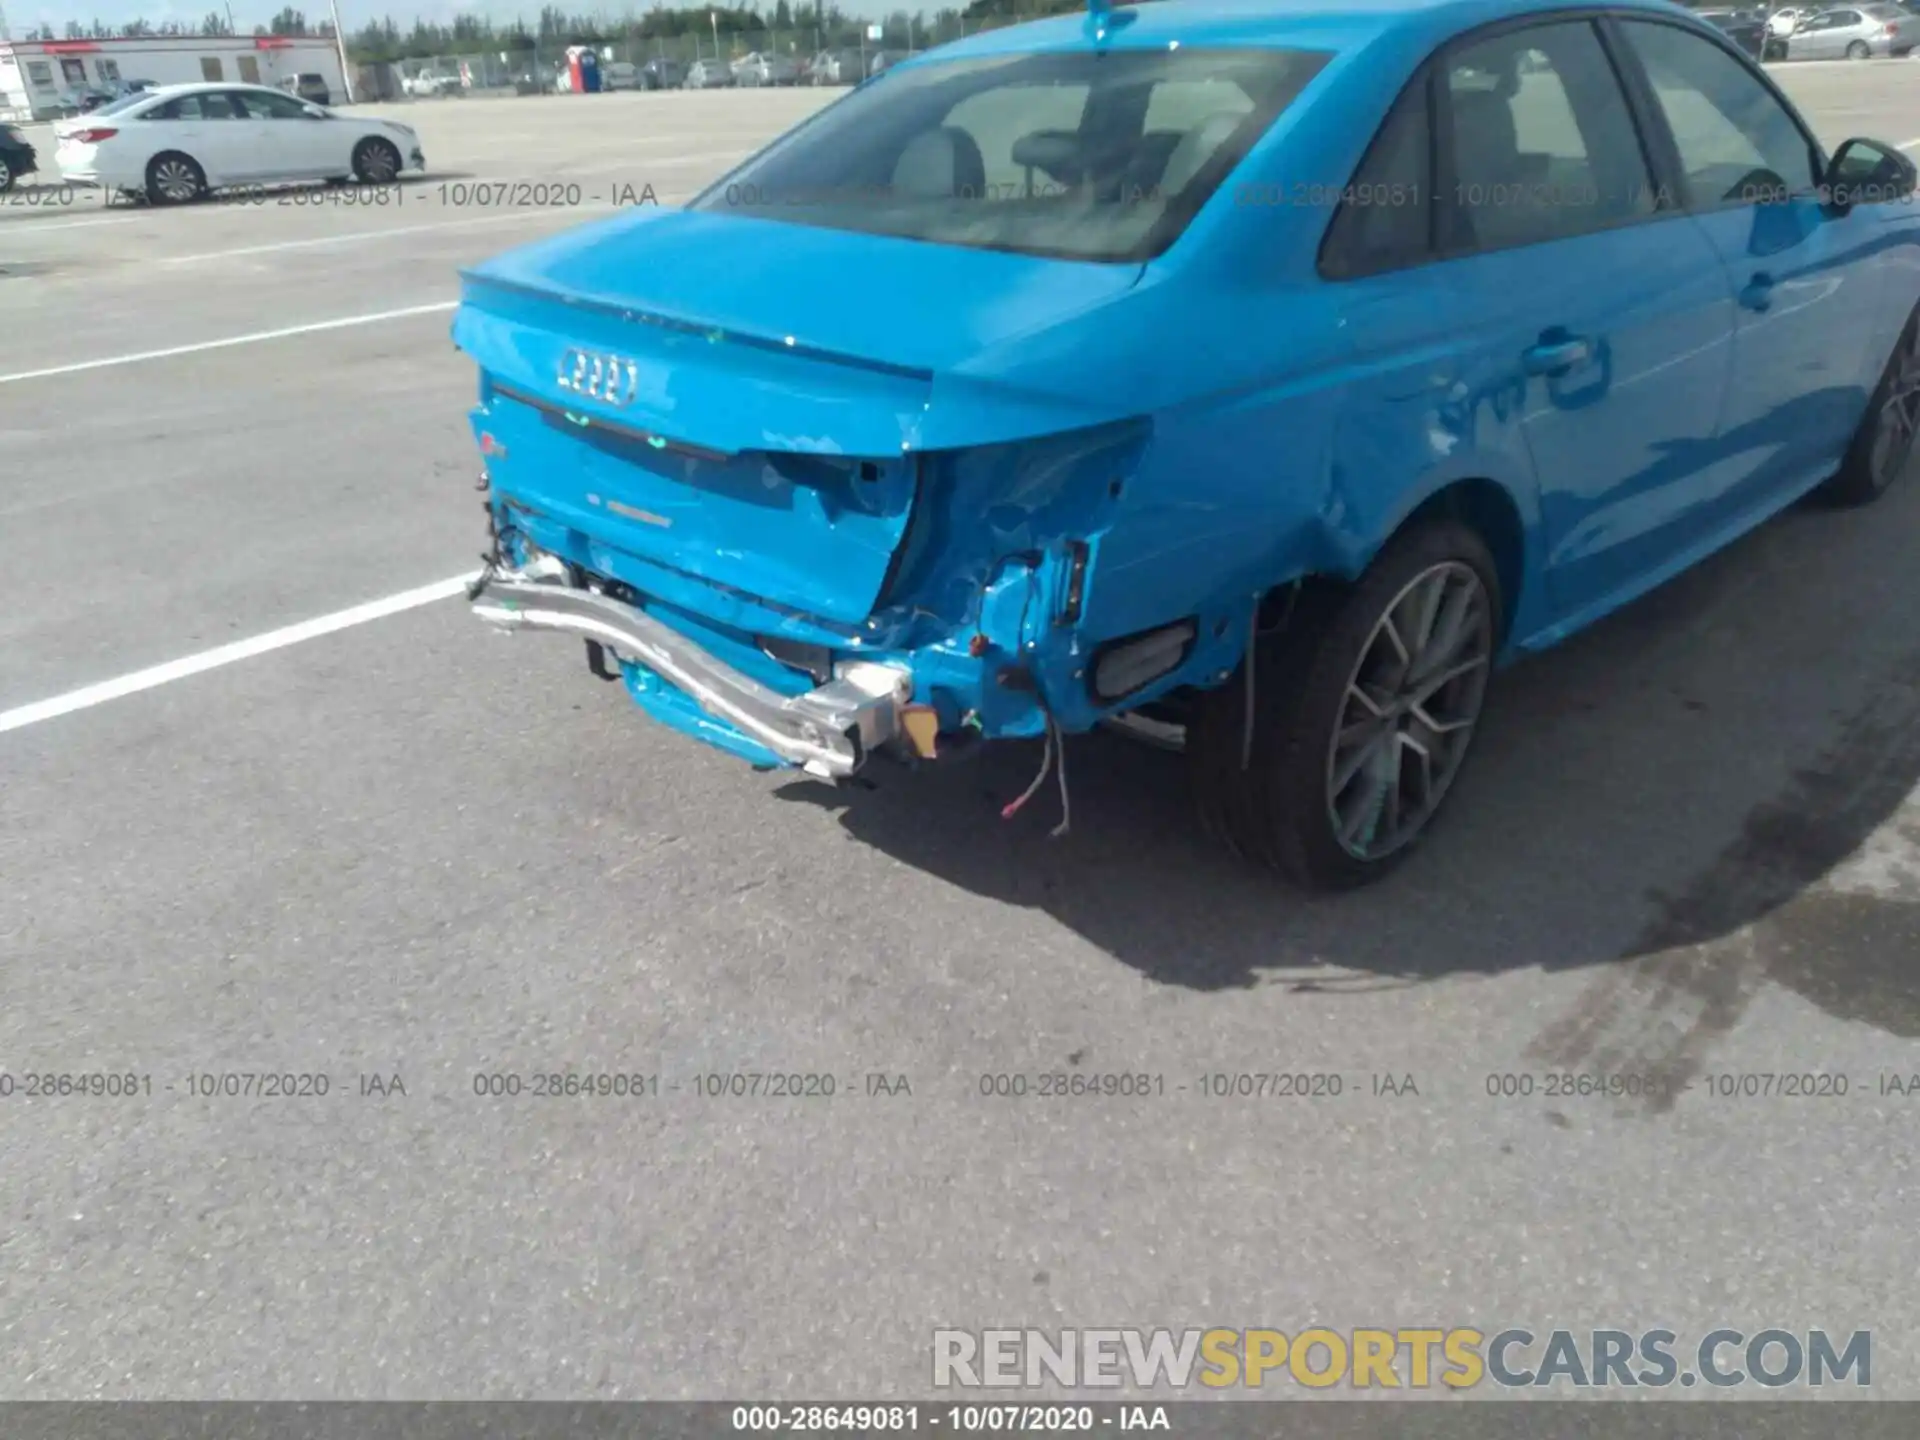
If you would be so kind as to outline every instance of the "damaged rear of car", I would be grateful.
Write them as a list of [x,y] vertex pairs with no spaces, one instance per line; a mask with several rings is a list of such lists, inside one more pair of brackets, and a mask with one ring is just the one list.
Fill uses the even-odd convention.
[[[1328,57],[1294,49],[1117,51],[1080,43],[1057,51],[926,62],[902,68],[805,123],[681,211],[645,209],[509,253],[466,273],[453,337],[482,370],[474,428],[484,460],[496,562],[476,591],[476,611],[495,625],[582,636],[597,672],[620,678],[650,715],[756,763],[842,779],[882,750],[933,760],[986,739],[1075,732],[1191,678],[1226,657],[1204,595],[1158,585],[1153,563],[1191,564],[1199,537],[1168,519],[1165,487],[1133,490],[1155,447],[1154,393],[1138,377],[1167,374],[1160,344],[1178,297],[1142,280]],[[1173,96],[1177,127],[1149,125],[1156,96]],[[1132,531],[1109,564],[1115,527]],[[1204,530],[1226,518],[1209,502]]]

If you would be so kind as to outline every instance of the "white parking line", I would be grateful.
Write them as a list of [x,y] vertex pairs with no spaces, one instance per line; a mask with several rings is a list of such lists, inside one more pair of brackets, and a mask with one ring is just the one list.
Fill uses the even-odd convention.
[[130,212],[119,216],[69,221],[47,224],[28,222],[15,222],[19,227],[17,233],[11,230],[7,232],[9,238],[26,238],[35,235],[81,228],[129,224],[139,217],[134,213]]
[[472,227],[553,215],[552,210],[520,209],[471,218],[291,240],[192,255],[160,257],[160,263],[176,265],[272,253],[286,250],[344,244],[447,229]]
[[451,311],[459,302],[450,300],[404,308],[301,325],[154,350],[73,363],[31,371],[0,375],[0,385],[65,375],[238,346],[409,317]]
[[459,595],[476,577],[472,574],[454,577],[299,623],[0,713],[0,733],[16,730],[277,650]]

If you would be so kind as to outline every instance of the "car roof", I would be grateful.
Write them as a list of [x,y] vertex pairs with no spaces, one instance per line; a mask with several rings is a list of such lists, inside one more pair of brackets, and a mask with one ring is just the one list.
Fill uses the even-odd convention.
[[268,86],[246,82],[206,82],[205,81],[156,86],[143,93],[152,97],[171,96],[195,93],[238,91],[249,91],[273,94],[281,93]]
[[[1128,17],[1122,26],[1108,28],[1109,48],[1159,48],[1170,44],[1348,50],[1390,34],[1433,43],[1488,23],[1568,10],[1636,12],[1670,16],[1689,12],[1670,0],[1486,0],[1154,0],[1150,3],[1116,7],[1112,15]],[[1085,11],[981,33],[930,52],[936,60],[1005,56],[1044,49],[1079,48],[1089,43]],[[916,55],[908,64],[927,63]]]

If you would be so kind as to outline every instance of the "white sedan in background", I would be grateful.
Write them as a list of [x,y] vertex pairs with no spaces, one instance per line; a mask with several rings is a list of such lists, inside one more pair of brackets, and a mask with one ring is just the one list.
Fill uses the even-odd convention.
[[416,132],[397,122],[347,116],[268,87],[206,83],[165,87],[137,94],[56,126],[56,164],[67,181],[144,195],[154,204],[182,204],[221,188],[306,181],[389,183],[405,171],[425,169],[425,161]]

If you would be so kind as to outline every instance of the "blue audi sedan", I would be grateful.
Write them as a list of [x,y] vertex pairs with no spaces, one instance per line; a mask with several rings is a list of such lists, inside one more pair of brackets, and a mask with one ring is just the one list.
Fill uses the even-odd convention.
[[1870,503],[1901,475],[1920,414],[1920,234],[1913,165],[1892,145],[1853,138],[1829,153],[1779,90],[1723,33],[1663,0],[1164,0],[998,30],[895,65],[784,135],[681,209],[642,208],[515,250],[465,272],[453,338],[480,370],[474,414],[493,549],[472,600],[492,625],[567,634],[654,719],[752,763],[839,781],[881,758],[936,765],[1008,738],[1044,741],[1023,803],[1067,818],[1069,735],[1112,724],[1178,737],[1206,826],[1242,855],[1320,890],[1371,881],[1407,856],[1458,784],[1497,666],[1560,642],[1811,493],[1841,506]]

